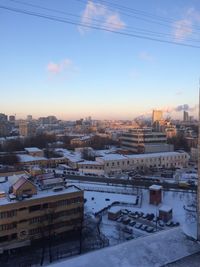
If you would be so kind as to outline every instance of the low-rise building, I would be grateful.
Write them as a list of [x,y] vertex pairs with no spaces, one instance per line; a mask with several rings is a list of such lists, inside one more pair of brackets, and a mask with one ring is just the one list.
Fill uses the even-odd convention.
[[28,147],[23,149],[30,155],[34,157],[36,156],[39,157],[43,157],[44,155],[44,154],[43,150],[36,147]]
[[85,173],[95,174],[102,175],[104,174],[104,164],[99,163],[101,162],[93,161],[82,161],[84,162],[79,162],[78,164],[78,168],[80,172]]
[[19,178],[17,181],[9,178],[5,182],[0,184],[0,191],[5,193],[0,195],[0,253],[10,249],[30,245],[32,241],[39,239],[49,238],[52,236],[60,235],[72,231],[78,231],[81,229],[83,216],[83,192],[76,186],[61,187],[61,186],[46,190],[39,190],[35,184],[23,177]]
[[186,167],[188,166],[189,156],[186,152],[181,151],[179,152],[164,152],[160,153],[138,154],[127,155],[115,154],[108,154],[102,157],[96,157],[96,161],[99,162],[104,165],[104,170],[105,174],[112,174],[121,173],[121,172],[135,169],[136,170],[144,170],[147,168],[177,168]]

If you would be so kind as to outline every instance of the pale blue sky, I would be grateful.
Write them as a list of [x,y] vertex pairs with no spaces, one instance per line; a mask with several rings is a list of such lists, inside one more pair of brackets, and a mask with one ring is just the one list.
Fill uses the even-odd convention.
[[[18,118],[31,114],[35,117],[53,114],[62,119],[75,119],[81,117],[91,116],[98,119],[131,119],[141,114],[150,114],[153,108],[168,109],[172,118],[181,117],[182,113],[173,112],[178,105],[188,104],[191,109],[190,114],[197,114],[198,82],[200,74],[200,48],[194,48],[174,45],[129,37],[103,31],[81,29],[75,26],[45,19],[12,12],[0,8],[0,49],[1,53],[0,60],[0,111],[10,115],[16,113]],[[24,0],[24,2],[74,14],[81,17],[74,20],[94,25],[95,21],[88,20],[88,16],[101,20],[100,27],[113,28],[125,33],[131,26],[170,35],[161,39],[200,46],[200,3],[196,0],[180,0],[172,1],[150,0],[109,0],[105,1],[67,0]],[[113,8],[109,10],[108,3],[115,3],[157,16],[163,17],[160,21],[163,25],[158,25],[158,20],[154,23],[147,22],[148,16],[142,17],[138,12],[136,19],[134,13],[129,13],[129,17],[122,13],[122,9]],[[68,18],[68,15],[50,12],[8,0],[0,0],[0,6],[11,7]],[[164,18],[173,20],[164,23]],[[195,38],[196,42],[190,41]]]

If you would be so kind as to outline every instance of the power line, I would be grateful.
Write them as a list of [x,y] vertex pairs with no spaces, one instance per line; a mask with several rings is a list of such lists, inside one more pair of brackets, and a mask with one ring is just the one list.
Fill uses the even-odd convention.
[[164,40],[142,35],[134,34],[127,32],[118,31],[114,30],[104,27],[95,25],[91,25],[84,23],[82,23],[59,17],[56,17],[51,15],[39,13],[23,9],[20,9],[7,6],[0,5],[0,8],[5,10],[10,11],[17,13],[24,14],[36,17],[47,19],[53,21],[55,21],[73,25],[78,26],[84,27],[85,28],[89,28],[97,30],[105,31],[121,35],[129,37],[142,39],[154,41],[158,42],[163,43],[173,44],[181,46],[196,48],[200,48],[200,46],[184,43],[180,43],[173,41]]
[[[126,26],[126,29],[130,29],[131,30],[127,33],[141,34],[145,34],[150,37],[158,37],[156,38],[165,37],[173,38],[172,34],[160,32],[150,31],[146,29],[138,28],[136,27]],[[80,20],[81,20],[81,16],[76,15],[68,12],[60,11],[62,10],[53,9],[38,5],[32,4],[27,3],[22,1],[16,0],[8,0],[15,3],[22,4],[28,6],[54,12],[66,15],[77,18]],[[89,21],[103,23],[103,21],[99,19],[95,19],[87,16],[84,16],[85,18],[91,20]],[[189,37],[191,38],[187,38],[188,41],[195,42],[199,42],[200,40],[196,39]],[[120,25],[116,23],[107,23],[111,26],[115,27],[119,27]],[[86,2],[83,0],[75,0],[84,3]],[[179,41],[184,41],[184,39],[183,38],[179,38]],[[103,2],[107,2],[109,1],[101,0]],[[146,14],[146,12],[140,11],[142,12]],[[94,25],[97,26],[101,26],[99,25]],[[151,16],[153,16],[152,14]]]

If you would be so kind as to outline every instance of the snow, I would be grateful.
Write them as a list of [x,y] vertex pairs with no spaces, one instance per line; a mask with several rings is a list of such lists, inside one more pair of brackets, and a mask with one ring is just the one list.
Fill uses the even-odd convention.
[[132,240],[126,242],[115,246],[106,248],[80,256],[75,257],[65,261],[50,265],[52,267],[95,267],[108,267],[112,266],[119,267],[139,267],[137,266],[146,267],[158,267],[171,262],[190,255],[200,251],[200,245],[186,236],[180,228],[174,228],[169,230],[163,231],[144,237],[139,238]]
[[158,191],[162,189],[162,186],[158,185],[153,185],[149,187],[150,190],[154,190]]
[[[160,207],[164,205],[171,207],[173,212],[173,216],[172,220],[175,222],[179,222],[184,232],[191,237],[196,238],[196,230],[197,226],[196,223],[195,212],[190,212],[185,210],[184,207],[185,206],[192,202],[195,202],[196,198],[196,194],[191,192],[163,191],[162,196],[163,200],[161,204],[157,206],[149,204],[149,190],[145,189],[142,189],[142,200],[141,207],[135,206],[128,207],[127,204],[128,209],[132,211],[141,211],[145,213],[153,213],[158,216],[158,212]],[[116,194],[107,192],[101,193],[103,192],[98,192],[84,191],[84,198],[88,199],[85,204],[86,212],[91,212],[95,213],[108,206],[113,202],[118,201],[129,203],[135,203],[136,199],[136,195],[130,195]],[[91,188],[95,191],[95,186]],[[106,201],[105,199],[110,199],[110,201]],[[107,186],[107,190],[109,190],[109,186]],[[110,188],[114,188],[111,185]],[[92,201],[92,197],[94,198]]]
[[163,205],[159,207],[159,211],[168,212],[169,212],[173,209],[172,208],[166,205]]
[[126,195],[111,193],[99,192],[95,192],[85,191],[84,194],[84,198],[88,200],[87,201],[85,204],[86,213],[87,212],[91,212],[96,213],[103,209],[103,208],[107,207],[113,203],[114,202],[120,202],[132,204],[134,205],[136,202],[137,195]]
[[17,155],[19,158],[20,162],[29,162],[38,161],[42,161],[40,160],[45,161],[43,160],[47,161],[48,160],[44,157],[40,157],[34,156],[34,157],[30,155],[24,154],[17,154]]
[[24,150],[30,153],[33,152],[41,152],[42,150],[36,147],[26,147],[28,148],[24,148]]
[[104,161],[119,160],[123,160],[127,159],[127,157],[120,154],[107,154],[102,157],[100,158],[97,157],[97,159],[104,160]]

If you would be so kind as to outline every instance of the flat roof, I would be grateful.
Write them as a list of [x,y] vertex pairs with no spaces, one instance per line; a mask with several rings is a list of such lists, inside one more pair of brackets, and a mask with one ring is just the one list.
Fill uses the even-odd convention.
[[152,185],[148,188],[151,190],[156,190],[157,191],[162,189],[162,186],[158,185]]
[[28,147],[23,149],[29,152],[39,152],[44,151],[36,147]]
[[159,211],[169,212],[173,209],[171,207],[166,205],[163,205],[159,207]]
[[24,154],[17,154],[17,155],[19,158],[20,162],[26,162],[39,161],[43,160],[47,161],[47,158],[43,157],[35,157],[30,155]]

